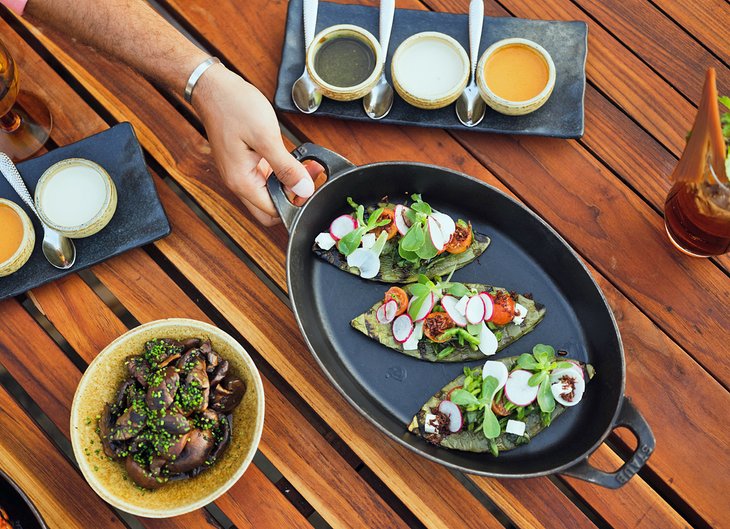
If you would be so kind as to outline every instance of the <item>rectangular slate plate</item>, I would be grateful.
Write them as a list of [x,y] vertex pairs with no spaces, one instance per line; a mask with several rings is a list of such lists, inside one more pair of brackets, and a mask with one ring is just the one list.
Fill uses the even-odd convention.
[[101,165],[110,175],[116,186],[118,194],[118,205],[115,215],[107,226],[97,234],[88,238],[75,240],[77,255],[76,263],[70,270],[62,271],[51,266],[44,257],[41,248],[43,233],[41,224],[4,178],[0,177],[0,197],[11,200],[22,206],[33,221],[36,237],[36,243],[32,256],[23,268],[14,274],[0,278],[0,300],[19,294],[70,274],[87,268],[126,251],[152,242],[169,234],[170,226],[147,168],[142,151],[130,123],[121,123],[110,129],[70,145],[59,148],[39,157],[18,164],[18,168],[32,196],[41,174],[53,164],[63,159],[76,157],[89,159]]
[[[423,110],[410,106],[396,94],[393,109],[381,122],[450,129],[473,130],[485,132],[546,136],[562,138],[580,138],[584,131],[585,64],[587,52],[587,24],[579,21],[548,21],[501,17],[485,17],[480,49],[480,56],[493,42],[510,37],[523,37],[542,45],[552,56],[556,69],[556,84],[552,95],[545,105],[527,116],[506,116],[487,108],[487,114],[479,125],[471,129],[461,125],[455,114],[454,104],[438,110]],[[468,53],[468,15],[397,9],[395,15],[385,71],[390,82],[390,59],[400,43],[412,35],[424,31],[439,31],[454,37]],[[289,4],[286,31],[275,99],[275,107],[281,111],[298,112],[291,99],[291,86],[304,70],[304,45],[302,11],[302,0],[290,0]],[[377,36],[379,11],[376,7],[319,2],[316,32],[333,25],[347,23],[359,25]],[[325,99],[315,114],[351,120],[371,121],[363,111],[361,100],[350,102],[341,102]]]

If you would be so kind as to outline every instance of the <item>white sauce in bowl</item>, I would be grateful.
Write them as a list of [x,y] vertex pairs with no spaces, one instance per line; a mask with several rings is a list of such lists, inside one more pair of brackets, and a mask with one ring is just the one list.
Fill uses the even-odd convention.
[[55,173],[46,185],[40,198],[44,214],[54,225],[71,228],[84,225],[99,215],[105,206],[107,198],[107,187],[104,176],[90,166],[78,164],[65,167]]
[[398,59],[397,70],[398,81],[405,90],[416,97],[426,99],[433,99],[449,92],[461,83],[463,78],[464,66],[461,56],[451,43],[435,36],[418,39],[403,50]]

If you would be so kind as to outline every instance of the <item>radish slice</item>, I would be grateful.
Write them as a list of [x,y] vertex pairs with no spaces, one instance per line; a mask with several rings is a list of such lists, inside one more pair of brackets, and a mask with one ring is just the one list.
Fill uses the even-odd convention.
[[405,215],[406,212],[410,210],[410,208],[399,204],[400,205],[396,205],[394,212],[396,228],[397,228],[400,235],[404,236],[407,232],[409,228]]
[[492,376],[497,379],[498,385],[495,393],[505,385],[509,375],[508,370],[504,363],[497,361],[486,361],[482,370],[482,378],[484,379],[488,376]]
[[376,317],[379,323],[384,324],[390,323],[394,320],[397,310],[397,302],[392,299],[380,306],[376,312]]
[[483,323],[478,337],[480,342],[478,348],[485,356],[490,356],[496,353],[499,347],[499,342],[494,334],[485,323]]
[[512,322],[517,325],[521,325],[524,321],[528,313],[528,309],[519,303],[515,303],[514,316]]
[[535,401],[538,393],[539,386],[529,386],[528,382],[533,374],[529,371],[519,369],[512,372],[509,376],[505,385],[504,394],[508,400],[517,406],[526,406]]
[[[429,298],[424,302],[414,320],[417,322],[424,320],[431,312],[435,304],[435,296],[433,292],[429,292]],[[416,298],[414,296],[409,303],[409,309]]]
[[445,236],[441,229],[440,224],[433,217],[429,217],[427,222],[428,226],[428,230],[431,241],[434,246],[439,252],[443,250],[449,239]]
[[449,295],[445,295],[441,300],[441,304],[447,313],[456,324],[461,327],[465,327],[467,325],[467,321],[464,315],[458,312],[456,308],[458,301],[455,297]]
[[455,308],[457,312],[463,316],[466,316],[466,310],[467,304],[470,298],[468,298],[470,297],[465,295],[457,303]]
[[414,323],[414,328],[412,333],[406,342],[403,343],[403,348],[407,351],[418,350],[418,346],[419,342],[423,335],[423,321]]
[[407,314],[403,314],[395,319],[392,326],[392,332],[395,340],[400,343],[405,343],[409,339],[413,332],[414,328],[411,318]]
[[439,224],[442,232],[447,241],[451,238],[456,229],[455,223],[451,217],[443,213],[436,211],[434,211],[431,215]]
[[327,251],[334,247],[337,241],[331,236],[329,232],[323,232],[318,235],[315,239],[316,244],[323,250]]
[[579,361],[570,359],[566,359],[568,360],[562,360],[568,362],[569,362],[575,365],[577,370],[580,372],[581,377],[585,380],[585,374],[582,366]]
[[419,321],[414,323],[414,331],[412,337],[415,337],[416,340],[421,340],[423,337],[423,321]]
[[374,246],[376,241],[376,237],[374,233],[367,233],[362,236],[362,247],[365,249],[370,249]]
[[370,279],[376,276],[380,268],[380,261],[379,256],[372,251],[361,248],[357,248],[354,252],[347,257],[347,263],[349,267],[354,267],[360,269],[360,276],[363,278]]
[[472,324],[476,324],[481,323],[484,319],[486,312],[485,304],[480,295],[470,297],[466,305],[465,315],[468,322]]
[[480,296],[484,302],[485,306],[485,316],[484,321],[490,321],[493,315],[494,305],[493,299],[491,295],[487,292],[481,292]]
[[556,401],[560,404],[567,407],[573,406],[580,402],[583,396],[585,388],[585,381],[579,369],[570,367],[572,368],[560,369],[555,371],[550,375],[551,391]]
[[526,422],[520,421],[510,419],[507,423],[505,430],[508,433],[519,436],[524,436],[526,429]]
[[451,433],[455,433],[462,429],[463,423],[463,417],[459,406],[449,400],[443,400],[439,405],[439,411],[449,417],[449,424],[448,428]]
[[332,222],[330,226],[329,233],[335,240],[339,240],[343,237],[357,228],[357,220],[350,215],[341,215]]

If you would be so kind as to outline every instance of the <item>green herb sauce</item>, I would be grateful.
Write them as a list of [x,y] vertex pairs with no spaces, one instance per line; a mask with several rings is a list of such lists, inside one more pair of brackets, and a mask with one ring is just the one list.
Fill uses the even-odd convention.
[[314,68],[318,75],[328,84],[339,87],[348,87],[355,86],[365,81],[375,69],[375,54],[369,45],[358,39],[350,37],[338,37],[327,41],[317,52],[314,59]]

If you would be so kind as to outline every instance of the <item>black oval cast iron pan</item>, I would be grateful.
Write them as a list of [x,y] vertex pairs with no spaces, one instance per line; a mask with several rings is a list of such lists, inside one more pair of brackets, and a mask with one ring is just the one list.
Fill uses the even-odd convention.
[[[302,332],[310,350],[332,383],[356,409],[386,434],[420,455],[455,469],[492,477],[531,477],[559,472],[612,488],[618,488],[642,467],[655,445],[650,427],[624,395],[625,367],[622,345],[616,323],[602,292],[576,254],[561,237],[534,213],[497,189],[463,174],[431,165],[400,162],[378,163],[357,167],[331,151],[312,144],[303,144],[293,154],[300,160],[315,159],[327,169],[328,180],[301,209],[290,204],[274,175],[269,178],[269,190],[290,234],[287,268],[290,299]],[[493,284],[523,293],[529,292],[548,309],[544,320],[534,331],[499,353],[497,358],[529,352],[537,342],[567,350],[571,357],[593,364],[598,374],[587,386],[584,399],[526,445],[495,457],[436,448],[406,430],[407,424],[427,399],[461,372],[464,364],[432,364],[391,351],[351,328],[350,321],[382,297],[388,285],[367,281],[342,271],[318,258],[311,249],[315,238],[340,214],[352,212],[345,199],[349,196],[362,205],[375,203],[385,196],[398,203],[412,193],[421,193],[426,201],[455,218],[470,220],[475,230],[489,236],[493,242],[480,259],[455,273],[456,281]],[[589,466],[587,458],[617,426],[627,426],[638,437],[638,447],[626,464],[614,473],[606,473]]]
[[24,529],[48,529],[42,517],[34,505],[28,497],[12,479],[0,469],[0,508],[4,510],[9,517],[13,528]]

